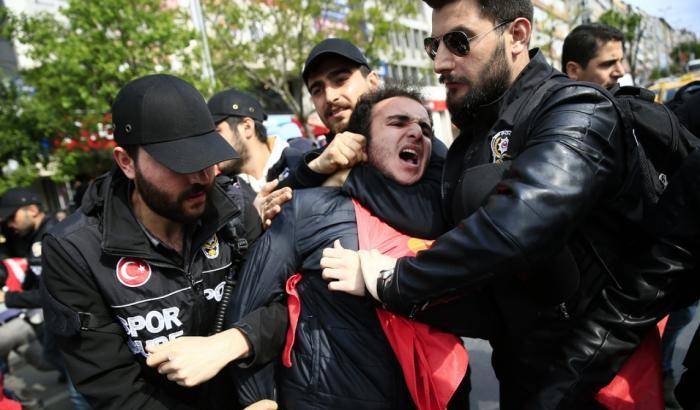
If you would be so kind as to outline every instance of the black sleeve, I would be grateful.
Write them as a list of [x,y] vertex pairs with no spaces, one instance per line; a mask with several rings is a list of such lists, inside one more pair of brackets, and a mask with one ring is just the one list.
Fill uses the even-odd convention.
[[277,189],[285,187],[289,187],[293,189],[301,189],[321,186],[330,175],[320,174],[310,169],[308,164],[318,157],[325,147],[304,153],[296,166],[289,170],[289,174],[286,178],[282,179],[278,185]]
[[461,294],[470,289],[478,289],[501,275],[521,271],[528,272],[536,264],[557,251],[591,210],[594,204],[617,183],[618,175],[615,163],[619,141],[618,119],[616,111],[610,100],[593,89],[577,91],[579,87],[570,87],[558,92],[544,107],[529,133],[527,144],[515,159],[494,193],[487,198],[482,207],[460,222],[456,227],[437,239],[431,248],[421,252],[414,258],[399,258],[393,277],[386,283],[382,293],[382,301],[395,310],[403,312],[414,311],[429,302]]
[[281,298],[250,312],[236,322],[234,326],[243,332],[246,336],[251,346],[252,352],[251,356],[236,363],[239,367],[244,368],[259,366],[266,364],[278,357],[284,345],[288,323],[288,312],[285,298]]
[[42,308],[42,302],[40,289],[37,288],[21,292],[11,292],[9,291],[5,293],[5,303],[7,307],[21,309],[27,309]]
[[[156,409],[186,408],[142,377],[141,367],[127,345],[126,335],[122,327],[114,322],[109,309],[103,300],[87,266],[76,261],[70,255],[78,254],[77,249],[69,254],[63,247],[71,244],[63,244],[53,237],[49,236],[44,238],[43,251],[43,278],[46,290],[52,298],[45,298],[44,310],[57,310],[56,315],[61,316],[67,310],[71,312],[89,312],[101,324],[95,328],[87,330],[74,329],[73,336],[67,336],[64,328],[61,335],[55,335],[71,378],[78,390],[94,408],[109,409],[143,408]],[[53,324],[49,320],[48,327]]]
[[244,205],[243,214],[243,223],[245,230],[245,238],[248,242],[250,247],[263,233],[263,228],[262,223],[256,208],[253,206],[252,202],[248,202]]
[[263,399],[276,399],[273,366],[259,366],[280,354],[285,342],[288,321],[285,292],[286,281],[297,269],[299,265],[295,235],[295,199],[283,207],[282,212],[274,219],[272,225],[258,240],[246,256],[246,260],[238,278],[238,285],[228,309],[224,328],[237,328],[243,332],[250,342],[252,349],[251,355],[246,360],[229,367],[236,381],[238,397],[242,405],[246,406]]
[[420,238],[435,238],[447,230],[448,224],[442,210],[441,187],[442,172],[445,158],[444,144],[438,141],[433,146],[431,157],[423,178],[412,186],[403,186],[379,172],[376,168],[366,165],[359,165],[353,168],[342,189],[361,203],[380,219],[401,232]]

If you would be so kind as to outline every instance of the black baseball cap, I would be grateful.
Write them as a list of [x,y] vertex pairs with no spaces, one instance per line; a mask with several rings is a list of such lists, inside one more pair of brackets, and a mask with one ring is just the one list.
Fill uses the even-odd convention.
[[262,106],[254,97],[247,93],[233,89],[230,89],[220,92],[211,97],[207,104],[215,125],[230,116],[249,117],[256,121],[262,122],[268,118]]
[[308,77],[312,69],[325,57],[329,55],[336,55],[344,58],[356,63],[361,66],[365,66],[370,69],[369,64],[363,53],[353,44],[346,40],[335,38],[328,38],[317,44],[311,51],[305,62],[302,76],[304,83],[308,83]]
[[225,139],[215,131],[215,126],[204,99],[197,89],[182,79],[166,74],[156,74],[142,77],[130,82],[120,90],[112,106],[114,137],[118,145],[139,145],[160,163],[175,172],[183,174],[197,172],[223,161],[240,157]]
[[37,192],[29,188],[12,188],[5,192],[0,199],[0,219],[6,219],[15,213],[21,207],[32,204],[41,204],[41,197]]

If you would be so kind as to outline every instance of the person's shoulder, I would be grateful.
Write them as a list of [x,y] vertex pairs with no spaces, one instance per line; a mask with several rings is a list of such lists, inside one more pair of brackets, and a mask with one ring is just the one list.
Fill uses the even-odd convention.
[[[95,235],[99,237],[99,224],[96,218],[87,215],[79,210],[78,211],[68,216],[62,221],[55,224],[47,230],[46,235],[59,240],[70,240],[77,237],[94,239]],[[99,244],[99,240],[98,238],[97,244]]]
[[317,187],[295,190],[293,194],[292,206],[294,207],[295,214],[299,217],[306,217],[324,215],[337,211],[341,207],[345,207],[351,203],[350,199],[340,188],[332,187]]
[[615,97],[607,90],[598,84],[576,81],[567,78],[552,82],[547,82],[541,86],[546,87],[545,96],[540,102],[540,108],[544,110],[552,109],[556,107],[576,105],[577,109],[593,114],[596,106],[603,105],[613,107],[616,102]]

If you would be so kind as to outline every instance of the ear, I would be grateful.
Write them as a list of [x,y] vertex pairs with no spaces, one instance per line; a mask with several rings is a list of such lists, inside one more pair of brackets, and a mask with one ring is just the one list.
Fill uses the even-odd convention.
[[531,22],[525,18],[517,18],[511,25],[509,32],[512,39],[511,50],[514,57],[523,53],[528,53],[532,30]]
[[245,140],[248,140],[255,137],[255,124],[253,118],[245,117],[237,126],[238,134],[243,136]]
[[39,214],[40,212],[38,206],[35,204],[31,204],[26,207],[27,211],[31,216],[35,216]]
[[366,79],[369,85],[370,91],[374,91],[379,87],[380,79],[378,75],[375,71],[371,71],[368,75]]
[[[135,172],[136,164],[123,147],[116,146],[113,151],[113,157],[116,163],[122,171],[129,179],[133,180],[135,177],[136,170]],[[138,150],[141,150],[140,146]]]
[[569,61],[564,68],[565,72],[568,76],[571,79],[576,81],[579,80],[582,69],[581,65],[578,63],[573,61]]

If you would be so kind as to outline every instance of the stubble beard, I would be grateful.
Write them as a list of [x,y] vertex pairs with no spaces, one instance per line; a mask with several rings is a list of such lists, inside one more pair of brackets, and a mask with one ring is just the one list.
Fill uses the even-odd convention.
[[249,154],[247,148],[242,144],[238,147],[234,147],[240,158],[238,159],[233,159],[224,161],[219,164],[219,168],[223,174],[232,177],[237,175],[242,172],[242,168],[249,158]]

